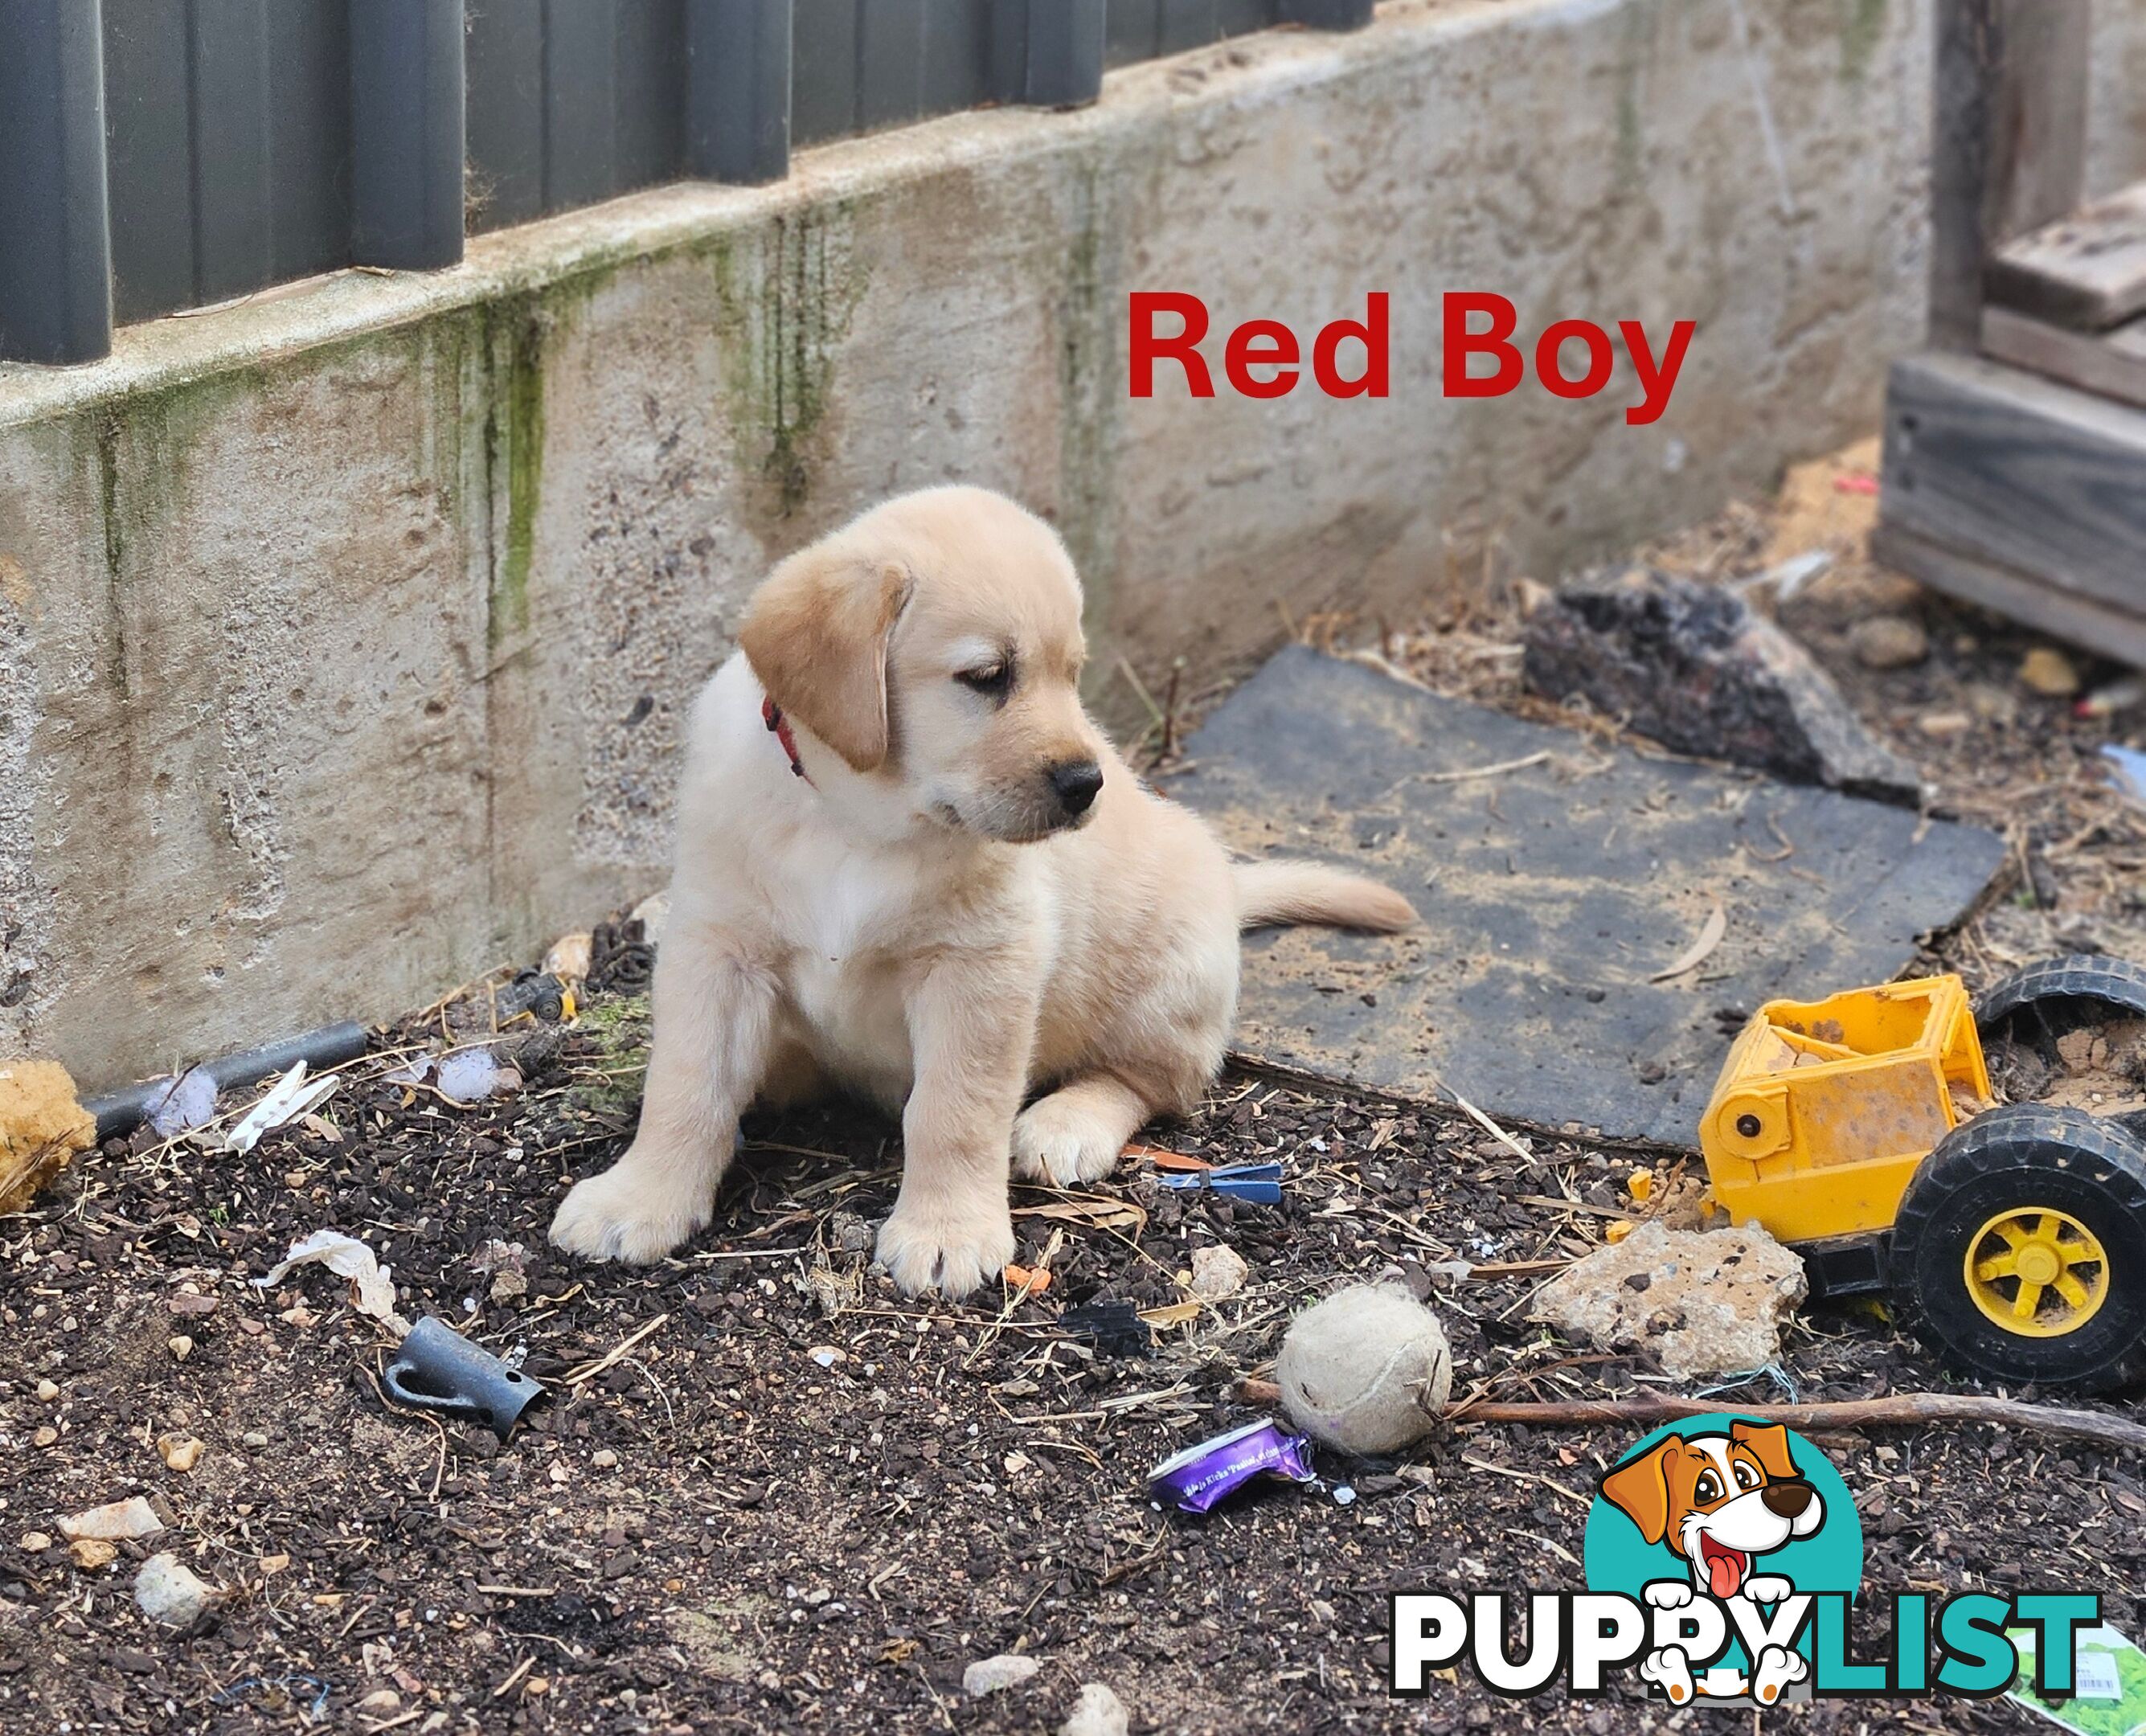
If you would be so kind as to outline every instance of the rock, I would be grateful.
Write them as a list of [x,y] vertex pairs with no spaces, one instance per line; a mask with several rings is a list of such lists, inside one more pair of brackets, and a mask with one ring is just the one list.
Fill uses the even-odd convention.
[[130,1540],[152,1535],[164,1529],[164,1522],[147,1501],[139,1496],[105,1504],[58,1520],[60,1534],[71,1540],[83,1538],[112,1540]]
[[113,1543],[96,1538],[81,1538],[69,1544],[69,1554],[77,1567],[82,1571],[94,1571],[107,1566],[117,1556],[117,1548]]
[[844,1210],[838,1210],[831,1214],[828,1220],[829,1235],[835,1248],[843,1253],[870,1255],[876,1246],[876,1232],[870,1223],[857,1214]]
[[1976,716],[1988,722],[2009,726],[2017,722],[2020,704],[2016,696],[2009,690],[1993,682],[1978,681],[1968,683],[1964,691],[1969,706]]
[[176,1628],[188,1628],[216,1601],[216,1590],[199,1579],[173,1553],[167,1551],[152,1556],[137,1573],[134,1584],[135,1601],[144,1614],[152,1620]]
[[1905,805],[1919,801],[1919,780],[1914,768],[1868,736],[1829,678],[1792,639],[1733,593],[1644,567],[1588,574],[1565,585],[1525,623],[1526,685],[1557,702],[1577,696],[1674,750],[1753,766],[1790,781],[1815,783]]
[[597,1450],[591,1457],[591,1465],[597,1469],[609,1469],[616,1468],[620,1461],[615,1450],[606,1449]]
[[199,1460],[204,1450],[203,1444],[198,1439],[182,1433],[168,1433],[157,1438],[157,1446],[159,1454],[167,1469],[182,1474],[191,1473]]
[[50,1403],[56,1401],[60,1394],[60,1389],[57,1384],[48,1379],[41,1379],[37,1383],[35,1389],[37,1397],[41,1402]]
[[367,1694],[356,1703],[354,1710],[377,1718],[392,1717],[401,1710],[402,1703],[400,1696],[394,1689],[383,1688]]
[[1922,734],[1933,739],[1949,739],[1966,733],[1973,726],[1973,720],[1965,711],[1945,711],[1926,714],[1917,720],[1917,727]]
[[991,1694],[1023,1684],[1036,1675],[1042,1667],[1036,1659],[1023,1654],[1002,1654],[971,1663],[963,1672],[962,1684],[965,1693],[971,1699],[981,1699]]
[[1652,1353],[1665,1373],[1678,1379],[1719,1377],[1760,1369],[1779,1359],[1780,1319],[1808,1294],[1802,1260],[1755,1225],[1708,1231],[1673,1230],[1649,1221],[1614,1245],[1598,1250],[1561,1272],[1538,1293],[1532,1316],[1595,1348],[1617,1353],[1643,1350]]
[[1849,647],[1861,664],[1874,671],[1890,671],[1922,663],[1930,653],[1928,635],[1919,624],[1903,616],[1879,614],[1855,623],[1847,636]]
[[1111,1689],[1100,1683],[1084,1684],[1071,1713],[1060,1728],[1059,1736],[1127,1736],[1130,1723],[1128,1710]]
[[1242,1288],[1249,1270],[1246,1262],[1232,1249],[1224,1245],[1207,1245],[1194,1250],[1190,1256],[1190,1294],[1203,1301],[1215,1302],[1234,1295]]
[[19,1547],[24,1553],[33,1554],[43,1553],[51,1548],[53,1540],[48,1534],[33,1530],[24,1534],[19,1540]]
[[2019,671],[2020,682],[2035,693],[2049,698],[2066,698],[2077,695],[2083,683],[2074,666],[2066,654],[2050,646],[2036,646],[2025,654]]
[[265,1431],[257,1430],[245,1431],[242,1438],[242,1445],[250,1450],[259,1450],[269,1447],[270,1437]]
[[182,1362],[191,1354],[194,1348],[194,1341],[190,1336],[182,1334],[172,1336],[167,1341],[167,1348],[174,1360]]

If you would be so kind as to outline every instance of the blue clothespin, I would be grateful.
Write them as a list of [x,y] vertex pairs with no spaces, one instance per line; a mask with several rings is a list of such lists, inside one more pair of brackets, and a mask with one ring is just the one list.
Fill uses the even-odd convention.
[[1281,1200],[1282,1165],[1278,1161],[1227,1165],[1185,1174],[1160,1173],[1155,1177],[1161,1186],[1183,1191],[1210,1190],[1224,1196],[1251,1203],[1277,1204]]

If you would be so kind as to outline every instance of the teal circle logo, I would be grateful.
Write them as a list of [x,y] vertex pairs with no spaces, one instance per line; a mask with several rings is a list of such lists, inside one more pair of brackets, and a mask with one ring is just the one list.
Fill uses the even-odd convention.
[[[1643,1436],[1600,1480],[1584,1535],[1584,1568],[1590,1590],[1625,1594],[1662,1612],[1689,1612],[1696,1628],[1707,1631],[1713,1613],[1690,1608],[1704,1602],[1724,1609],[1735,1600],[1774,1609],[1789,1595],[1837,1593],[1853,1601],[1861,1589],[1864,1536],[1849,1489],[1829,1459],[1799,1434],[1755,1418],[1718,1413],[1681,1419]],[[1753,1690],[1769,1703],[1792,1682],[1808,1682],[1813,1634],[1806,1620],[1791,1648],[1804,1660],[1779,1659],[1762,1675],[1728,1624],[1726,1646],[1710,1657],[1703,1649],[1671,1680],[1641,1669],[1677,1704],[1700,1695],[1733,1699]]]

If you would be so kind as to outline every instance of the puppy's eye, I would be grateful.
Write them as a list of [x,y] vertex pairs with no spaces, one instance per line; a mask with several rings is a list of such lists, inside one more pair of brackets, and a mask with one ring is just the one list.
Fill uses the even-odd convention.
[[1710,1470],[1701,1474],[1695,1482],[1694,1490],[1694,1500],[1702,1504],[1710,1503],[1719,1499],[1723,1493],[1722,1486],[1714,1473]]
[[1733,1466],[1735,1479],[1739,1489],[1747,1490],[1758,1487],[1761,1479],[1756,1469],[1740,1461],[1735,1461]]
[[1010,690],[1012,681],[1012,667],[1010,662],[1002,661],[956,672],[954,679],[971,690],[993,698],[1003,698]]

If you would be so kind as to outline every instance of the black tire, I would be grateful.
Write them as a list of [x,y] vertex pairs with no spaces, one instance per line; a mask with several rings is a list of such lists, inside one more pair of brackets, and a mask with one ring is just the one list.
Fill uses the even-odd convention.
[[[1888,1260],[1893,1290],[1906,1324],[1935,1354],[1956,1365],[2006,1382],[2103,1390],[2146,1376],[2146,1145],[2114,1125],[2077,1110],[2025,1103],[1989,1110],[1953,1130],[1924,1160],[1907,1190],[1894,1224]],[[2001,1214],[2044,1212],[2067,1215],[2101,1244],[2105,1290],[2090,1314],[2059,1336],[2032,1336],[2000,1326],[1979,1304],[1965,1269],[1970,1246]],[[2083,1285],[2092,1285],[2094,1267],[2085,1266]]]
[[2125,1016],[2146,1016],[2146,966],[2104,955],[2074,955],[2038,961],[2005,978],[1985,992],[1976,1002],[1977,1025],[1985,1042],[2008,1034],[2032,1040],[2038,1034],[2044,1037]]

